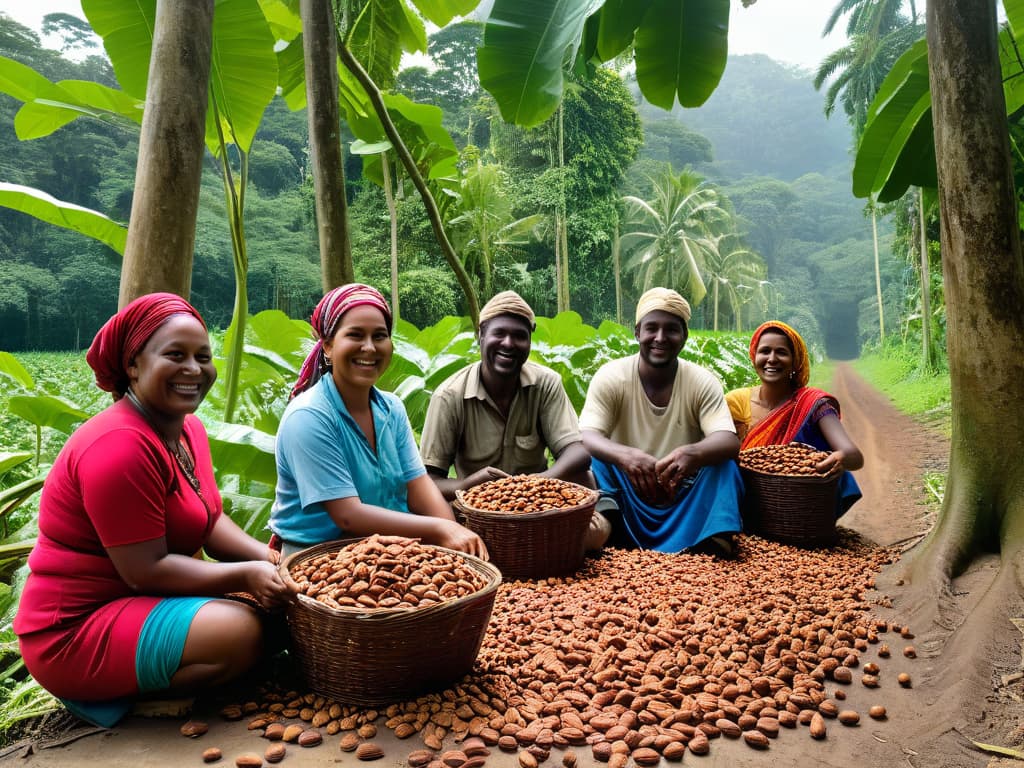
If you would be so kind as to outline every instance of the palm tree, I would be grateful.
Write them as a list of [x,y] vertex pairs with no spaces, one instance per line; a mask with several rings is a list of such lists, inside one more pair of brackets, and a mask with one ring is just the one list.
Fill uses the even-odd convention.
[[742,306],[753,298],[757,287],[764,279],[767,269],[763,259],[754,252],[740,245],[734,235],[721,237],[716,249],[709,254],[705,262],[705,279],[711,284],[713,301],[713,330],[717,331],[719,327],[719,309],[720,299],[729,305],[732,312],[736,330],[740,330]]
[[546,223],[548,216],[537,214],[521,219],[513,219],[511,198],[507,175],[500,165],[484,163],[478,158],[464,173],[457,198],[452,205],[448,227],[467,272],[477,278],[483,296],[490,297],[493,292],[492,279],[496,260],[502,253],[501,246],[523,244],[540,238],[540,228]]
[[654,285],[676,288],[686,295],[694,306],[701,302],[708,292],[701,272],[718,247],[717,231],[730,218],[724,198],[696,172],[686,168],[676,176],[669,165],[660,176],[651,179],[653,200],[647,201],[632,195],[623,198],[627,211],[620,243],[625,259],[624,267],[634,273],[639,289],[644,290]]
[[[847,28],[848,44],[829,55],[818,68],[813,83],[819,90],[827,80],[833,79],[826,92],[824,108],[827,117],[834,111],[837,100],[841,102],[854,130],[854,141],[858,142],[867,121],[868,110],[886,76],[897,59],[916,41],[925,35],[925,25],[919,20],[915,0],[909,0],[909,16],[903,14],[905,0],[839,0],[826,23],[823,36],[828,35],[842,17],[848,14]],[[866,206],[871,217],[875,250],[875,269],[880,335],[884,340],[884,318],[880,272],[878,267],[877,212],[874,203]]]
[[913,43],[924,35],[924,24],[918,21],[915,3],[911,0],[909,17],[902,12],[906,0],[839,0],[826,24],[823,35],[828,35],[843,16],[849,14],[847,25],[848,43],[825,58],[815,74],[814,87],[820,90],[826,81],[832,80],[825,97],[825,115],[830,115],[834,111],[837,101],[841,103],[858,137],[863,130],[869,106],[893,64]]

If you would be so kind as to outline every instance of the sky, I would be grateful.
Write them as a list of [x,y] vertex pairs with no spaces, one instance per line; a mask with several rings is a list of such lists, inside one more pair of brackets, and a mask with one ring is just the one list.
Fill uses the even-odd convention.
[[[837,0],[759,0],[752,6],[744,8],[739,0],[731,0],[729,40],[730,53],[740,54],[763,53],[776,60],[814,70],[827,54],[840,47],[844,43],[843,20],[839,23],[840,30],[823,41],[821,34],[827,19]],[[43,16],[49,13],[69,13],[84,19],[79,0],[0,0],[0,11],[39,33]],[[56,47],[56,41],[43,43]]]

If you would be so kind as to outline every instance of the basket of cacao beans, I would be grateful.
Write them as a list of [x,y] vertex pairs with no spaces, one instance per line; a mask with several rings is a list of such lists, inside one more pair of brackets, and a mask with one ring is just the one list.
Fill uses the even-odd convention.
[[283,578],[296,584],[299,592],[287,609],[292,651],[307,685],[315,692],[347,704],[370,706],[409,699],[453,683],[472,669],[485,634],[501,575],[496,567],[473,556],[403,537],[375,535],[364,538],[322,543],[288,556],[279,566]]
[[453,505],[465,520],[465,526],[478,534],[487,546],[491,562],[498,567],[506,579],[532,579],[562,576],[573,573],[582,565],[585,553],[585,540],[599,493],[595,490],[567,481],[535,475],[517,475],[490,481],[457,493]]
[[739,464],[746,488],[743,507],[744,527],[749,531],[784,543],[806,547],[830,546],[837,541],[836,522],[840,473],[825,476],[818,473],[815,468],[828,454],[802,442],[746,448],[739,453]]

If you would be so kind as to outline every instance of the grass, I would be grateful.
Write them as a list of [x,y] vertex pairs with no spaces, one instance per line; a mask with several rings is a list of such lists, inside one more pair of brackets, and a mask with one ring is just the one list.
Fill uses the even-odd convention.
[[883,350],[862,357],[853,362],[854,369],[863,377],[888,396],[898,410],[939,429],[948,436],[951,430],[950,389],[950,379],[947,371],[927,372],[920,371],[918,359],[900,350]]
[[[950,384],[948,371],[927,372],[920,369],[919,357],[899,348],[887,348],[861,357],[853,362],[854,369],[864,378],[889,397],[897,409],[939,430],[948,437],[951,433]],[[922,484],[927,494],[926,502],[929,508],[935,512],[942,506],[947,478],[944,472],[928,471],[922,478]]]
[[829,359],[813,362],[810,367],[809,386],[829,391],[829,382],[831,382],[835,368],[835,362]]

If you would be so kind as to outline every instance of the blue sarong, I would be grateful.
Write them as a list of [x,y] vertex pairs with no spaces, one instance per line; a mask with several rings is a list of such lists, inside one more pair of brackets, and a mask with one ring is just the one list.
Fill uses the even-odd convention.
[[693,481],[681,489],[674,502],[665,506],[654,506],[641,499],[624,472],[615,466],[593,457],[591,466],[598,488],[615,498],[622,515],[622,525],[630,540],[638,547],[669,553],[681,552],[714,535],[742,531],[740,504],[743,491],[743,482],[737,465],[733,460],[704,467],[694,476]]

